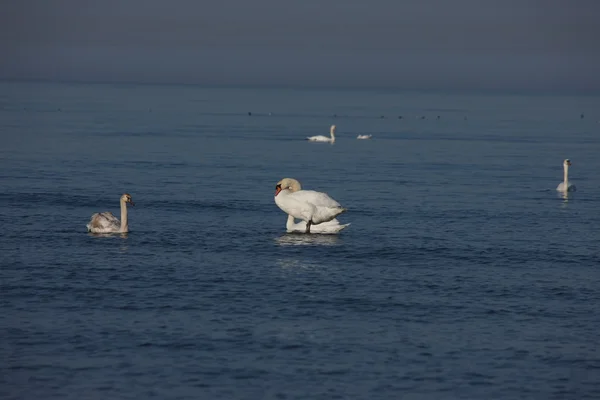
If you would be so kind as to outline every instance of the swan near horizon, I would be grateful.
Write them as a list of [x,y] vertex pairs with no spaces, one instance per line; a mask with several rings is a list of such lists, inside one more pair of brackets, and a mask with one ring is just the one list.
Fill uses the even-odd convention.
[[311,226],[316,226],[333,220],[340,214],[346,211],[340,204],[325,193],[309,190],[302,190],[300,184],[296,179],[290,178],[284,178],[277,183],[275,194],[275,202],[279,208],[294,218],[300,219],[306,224],[305,233],[311,233]]
[[569,159],[565,159],[563,162],[564,176],[564,180],[557,186],[556,190],[558,191],[567,192],[571,192],[576,191],[576,186],[568,182],[568,172],[570,165],[571,167],[571,162]]
[[335,141],[335,133],[336,127],[335,125],[331,125],[330,130],[330,137],[328,137],[323,135],[319,135],[310,137],[307,137],[307,140],[311,141],[326,142],[334,143]]
[[96,233],[128,233],[128,225],[127,204],[135,205],[131,197],[127,192],[121,196],[120,200],[121,222],[110,212],[105,212],[93,214],[90,221],[86,226],[89,232]]
[[360,133],[357,137],[357,139],[371,139],[372,135],[371,134],[367,134],[361,135]]

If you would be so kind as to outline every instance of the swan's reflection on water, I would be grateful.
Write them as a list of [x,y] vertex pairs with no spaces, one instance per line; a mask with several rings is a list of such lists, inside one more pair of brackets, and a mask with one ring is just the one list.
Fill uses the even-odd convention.
[[128,233],[96,233],[88,232],[88,236],[92,237],[103,238],[118,238],[125,239],[125,241],[128,237]]
[[315,265],[304,260],[300,260],[292,258],[287,259],[276,259],[276,265],[283,270],[302,270],[311,269],[315,268]]
[[122,240],[120,248],[120,252],[127,252],[129,247],[127,243],[128,235],[128,233],[94,233],[88,232],[88,236],[96,238],[109,238],[120,239]]
[[338,245],[342,243],[342,242],[338,235],[322,234],[289,233],[288,233],[275,239],[278,244],[284,246],[331,246]]
[[561,206],[564,208],[568,206],[569,197],[569,193],[571,192],[565,191],[557,191],[558,197],[562,199],[563,199]]

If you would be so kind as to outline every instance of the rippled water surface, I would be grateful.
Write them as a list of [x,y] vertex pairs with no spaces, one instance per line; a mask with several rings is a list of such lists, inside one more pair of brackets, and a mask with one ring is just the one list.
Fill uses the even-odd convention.
[[[600,179],[600,100],[596,97],[458,95],[363,91],[218,88],[170,86],[0,83],[1,226],[0,397],[10,399],[450,399],[594,399],[600,398]],[[285,234],[285,216],[273,202],[274,186],[282,177],[295,177],[308,189],[325,191],[349,209],[339,220],[352,225],[337,236]],[[129,192],[137,205],[130,210],[130,234],[99,236],[86,233],[85,225],[94,211],[118,212],[120,194]],[[562,178],[562,159],[571,158],[570,176],[578,191],[563,197],[554,190]],[[330,124],[337,124],[336,144],[308,143],[304,137],[328,133]],[[355,140],[357,134],[373,134],[373,140]]]

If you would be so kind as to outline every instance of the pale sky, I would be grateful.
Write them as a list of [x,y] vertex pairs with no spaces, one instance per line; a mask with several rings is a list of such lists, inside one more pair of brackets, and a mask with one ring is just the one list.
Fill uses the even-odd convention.
[[539,91],[600,92],[600,0],[408,0],[254,0],[3,0],[0,4],[0,79],[38,79],[88,81],[266,85],[399,88],[404,89],[478,90],[528,90]]

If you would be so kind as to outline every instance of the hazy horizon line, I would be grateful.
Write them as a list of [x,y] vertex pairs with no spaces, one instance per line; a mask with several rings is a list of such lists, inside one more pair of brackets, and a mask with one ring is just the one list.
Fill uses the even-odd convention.
[[594,89],[587,90],[575,89],[571,90],[565,89],[554,89],[525,88],[521,89],[507,88],[489,88],[429,87],[416,88],[412,86],[392,85],[385,86],[376,84],[364,85],[346,85],[342,84],[336,85],[309,84],[257,83],[213,83],[174,81],[152,81],[121,79],[65,79],[25,77],[0,77],[0,82],[11,83],[36,83],[59,84],[105,85],[132,85],[155,86],[192,86],[209,88],[266,89],[320,90],[343,91],[377,91],[392,92],[445,94],[460,95],[515,95],[546,96],[550,95],[571,97],[572,96],[595,97],[600,96],[600,90]]

